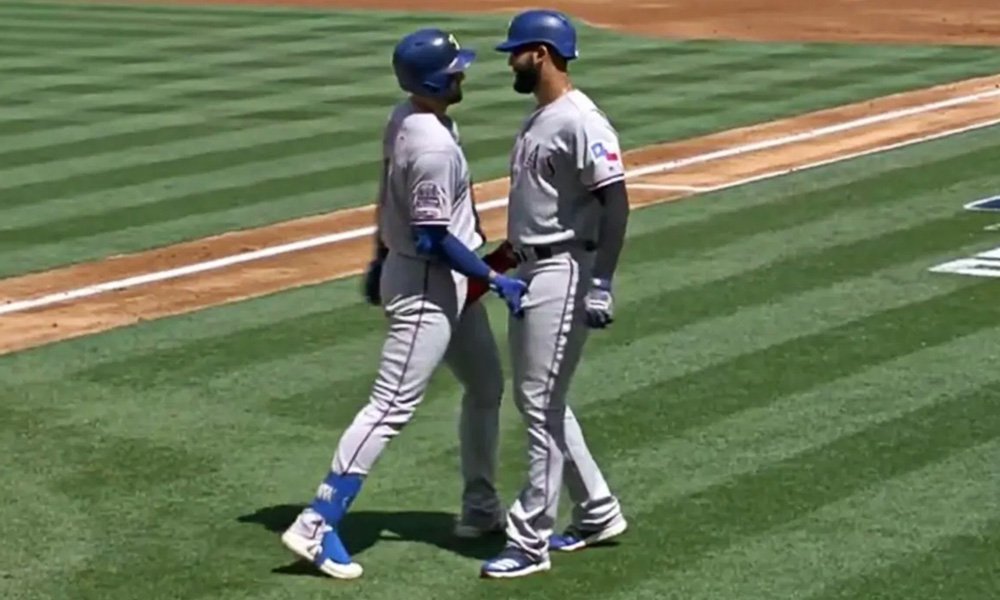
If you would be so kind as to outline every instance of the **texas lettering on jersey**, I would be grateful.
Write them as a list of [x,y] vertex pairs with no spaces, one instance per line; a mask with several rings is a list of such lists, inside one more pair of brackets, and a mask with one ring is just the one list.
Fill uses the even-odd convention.
[[516,140],[511,160],[511,188],[509,208],[508,237],[512,242],[526,245],[549,244],[575,239],[592,242],[601,208],[592,191],[625,178],[617,133],[604,115],[585,94],[577,89],[532,114],[526,121]]

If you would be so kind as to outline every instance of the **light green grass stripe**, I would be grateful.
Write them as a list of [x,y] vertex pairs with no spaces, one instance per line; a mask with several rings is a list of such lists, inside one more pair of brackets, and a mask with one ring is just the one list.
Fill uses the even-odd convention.
[[[180,52],[205,43],[219,44],[242,43],[262,36],[299,33],[306,33],[318,23],[315,19],[300,18],[278,22],[255,23],[242,26],[229,27],[219,30],[204,32],[195,32],[183,37],[157,38],[140,41],[131,41],[83,51],[49,48],[46,53],[54,61],[64,62],[70,65],[81,64],[101,58],[109,58],[150,54],[156,52],[165,52],[174,50]],[[21,33],[20,38],[31,39],[39,36]],[[14,39],[19,34],[13,33],[8,39]]]
[[249,5],[243,6],[222,3],[209,3],[201,5],[188,5],[165,2],[131,2],[124,0],[113,2],[103,1],[89,4],[78,0],[63,2],[4,0],[3,11],[11,8],[22,11],[30,11],[42,14],[58,14],[65,10],[76,10],[99,19],[106,14],[136,15],[152,19],[177,16],[208,16],[263,19],[274,18],[301,17],[305,15],[317,15],[323,12],[317,9],[310,11],[303,8],[288,6]]
[[721,553],[677,572],[666,572],[654,579],[646,579],[635,585],[627,585],[609,597],[637,599],[683,598],[687,600],[777,600],[808,597],[840,579],[881,567],[917,553],[930,552],[943,537],[959,535],[974,535],[991,519],[997,517],[995,470],[1000,461],[1000,443],[992,440],[911,473],[895,478],[822,508],[809,516],[792,522],[772,533],[726,549]]
[[[200,92],[216,89],[230,97],[240,96],[240,100],[230,100],[234,107],[244,106],[246,110],[253,110],[257,105],[257,100],[247,100],[245,91],[253,89],[255,81],[270,81],[272,76],[281,78],[294,77],[297,73],[318,75],[317,66],[307,66],[293,69],[282,68],[266,69],[252,73],[242,73],[216,82],[209,88],[204,81],[198,80],[173,82],[155,87],[159,91],[168,93],[158,95],[156,101],[187,93]],[[342,101],[351,110],[350,99],[338,100],[338,96],[352,94],[354,87],[345,87],[335,91],[317,87],[310,89],[285,90],[279,96],[295,97],[297,106],[303,100],[318,104],[325,104]],[[218,133],[192,138],[200,141],[196,144],[185,141],[166,146],[163,158],[185,156],[202,151],[216,149],[212,144]],[[477,113],[481,114],[496,107],[509,106],[515,98],[505,94],[490,93],[485,90],[481,92],[474,87],[470,87],[470,99],[486,100],[486,102],[477,102],[473,109]],[[285,125],[269,127],[286,139],[294,139],[296,130],[314,134],[319,124],[329,124],[329,115],[323,118]],[[117,165],[126,166],[130,161],[159,155],[149,150],[140,156],[124,147],[120,152],[123,156],[107,153],[88,157],[87,163],[99,162],[103,156]],[[616,73],[614,68],[592,70],[587,77],[599,88]],[[376,77],[373,89],[385,89],[388,94],[395,86],[392,74]],[[646,94],[637,94],[631,99],[638,105],[655,105],[653,91]],[[16,169],[0,171],[0,180],[18,183],[18,173],[26,167]],[[637,75],[637,69],[622,74],[621,85],[627,88]],[[260,138],[267,136],[267,141],[283,139],[269,132],[255,131],[251,137]],[[16,146],[22,150],[27,147],[33,147],[31,136],[22,136],[29,139],[14,140]],[[499,79],[501,67],[493,66],[489,73],[491,80]],[[220,135],[230,139],[230,144],[222,146],[228,148],[238,144],[232,142],[234,134],[228,132]],[[114,92],[94,94],[94,103],[99,98],[116,96]],[[50,165],[46,169],[59,166],[48,163],[38,163],[38,168],[42,169],[44,164]],[[225,100],[222,105],[214,104],[216,111],[226,105]],[[102,128],[102,135],[113,133],[114,129],[108,131]],[[178,151],[178,143],[185,144],[182,151]],[[66,156],[62,160],[76,159],[76,156]],[[155,125],[155,118],[153,123],[146,123],[143,127]],[[491,96],[503,99],[497,101],[491,100]],[[156,130],[150,130],[150,135],[155,135]],[[63,168],[53,169],[63,173]],[[669,113],[669,105],[663,108]],[[148,98],[144,90],[142,97]],[[82,164],[77,168],[86,168]]]
[[[189,112],[161,112],[139,117],[130,115],[110,115],[99,123],[64,127],[22,134],[5,142],[3,150],[7,152],[46,148],[52,146],[127,132],[154,131],[158,128],[205,122],[212,118],[199,111],[193,110]],[[494,104],[493,97],[507,97],[514,101],[518,100],[507,89],[508,78],[506,66],[484,61],[475,65],[475,77],[470,76],[466,83],[470,105],[474,100],[476,105],[472,110],[466,104],[455,108],[460,122],[465,114],[485,112],[502,103]],[[316,105],[318,101],[329,102],[333,97],[328,86],[317,85],[292,95],[289,90],[273,99],[274,103],[268,103],[268,108],[293,110]],[[385,82],[385,99],[397,97],[395,83],[380,71],[377,77]],[[699,69],[711,65],[718,67],[728,64],[717,56],[711,61],[698,61],[689,65],[690,69]],[[212,104],[223,110],[240,106],[239,101],[226,100]],[[310,121],[302,123],[292,122],[287,126],[306,130],[313,129],[318,123]],[[321,82],[327,77],[316,64],[311,72]],[[612,68],[604,73],[608,79],[616,72]],[[213,81],[212,88],[231,89],[220,85]],[[344,108],[349,110],[358,107],[347,104]],[[356,89],[350,88],[347,93],[359,93]],[[735,60],[730,56],[725,60]],[[502,80],[502,92],[499,86]]]
[[[119,86],[123,90],[88,94],[79,97],[57,96],[43,99],[29,111],[6,111],[13,115],[37,116],[65,110],[75,101],[80,101],[77,111],[97,109],[110,104],[114,106],[134,104],[149,99],[154,93],[157,100],[171,99],[191,89],[252,89],[257,85],[276,82],[295,77],[330,75],[319,71],[332,68],[331,61],[305,60],[303,64],[292,64],[263,68],[253,67],[252,52],[242,51],[221,55],[209,54],[183,62],[165,61],[156,66],[120,63],[118,69],[111,69],[92,75],[71,76],[23,77],[24,86],[12,86],[11,92],[23,93],[36,91],[43,92],[50,86],[75,84]],[[373,52],[343,57],[337,61],[338,75],[345,78],[369,69],[387,82],[386,71],[391,77],[391,68],[373,68],[385,54],[374,50],[377,46],[372,46]],[[123,85],[123,78],[133,73],[153,77],[158,73],[192,73],[189,79],[162,81],[149,86]],[[301,40],[284,46],[284,51],[293,52],[317,49],[317,40]],[[230,66],[239,67],[248,65],[237,73],[214,71]],[[213,79],[207,82],[199,74],[212,75]],[[270,54],[265,52],[257,55],[259,61]],[[267,46],[279,52],[277,46]]]
[[[639,311],[648,304],[649,298],[671,292],[694,289],[709,283],[722,281],[751,270],[764,268],[776,262],[860,241],[878,238],[887,233],[953,214],[956,208],[940,202],[923,202],[914,197],[905,211],[900,211],[897,203],[882,203],[850,210],[842,210],[832,215],[780,230],[738,236],[725,245],[697,252],[680,260],[629,264],[618,277],[619,305],[624,313]],[[651,210],[648,217],[636,220],[637,225],[631,235],[648,235],[664,224],[664,215],[673,214],[680,206]],[[750,190],[740,190],[739,194],[778,201],[805,191],[788,181],[785,193],[755,194]],[[712,211],[697,218],[679,220],[670,226],[686,228],[708,223],[722,213]],[[693,200],[700,205],[713,205],[712,197]],[[839,165],[839,171],[847,177],[852,171],[848,165]],[[733,202],[733,206],[745,208],[742,203]],[[802,202],[808,202],[808,196],[803,196]],[[663,342],[651,341],[654,346]]]
[[234,304],[220,305],[192,313],[150,321],[105,333],[70,340],[0,357],[6,383],[18,382],[28,385],[38,385],[69,378],[73,373],[93,368],[100,364],[117,360],[133,352],[155,351],[164,353],[184,348],[197,341],[205,341],[291,319],[301,319],[356,307],[362,302],[358,286],[358,277],[324,284],[304,287]]
[[[627,446],[618,449],[608,467],[616,483],[626,489],[645,489],[650,493],[629,499],[629,508],[636,514],[644,513],[661,504],[664,499],[690,495],[818,446],[950,398],[974,391],[985,384],[1000,381],[1000,373],[986,366],[995,359],[989,342],[1000,330],[991,328],[865,369],[802,392],[779,398],[763,407],[744,410],[700,428],[679,432],[671,432],[669,410],[663,413],[665,442],[656,446],[633,449]],[[885,303],[872,310],[857,311],[857,320],[895,308],[908,306],[908,302]],[[911,285],[915,303],[936,297]],[[801,325],[803,311],[799,307],[788,326],[792,328]],[[779,343],[771,335],[763,349]],[[650,483],[650,469],[662,475]],[[827,330],[814,327],[801,336]],[[657,364],[668,365],[669,357],[663,355]],[[713,342],[723,339],[718,327]],[[831,306],[836,302],[828,297],[821,300]],[[590,410],[591,422],[601,422]],[[823,319],[830,329],[837,325]],[[737,331],[733,339],[745,339]],[[702,370],[711,374],[711,366]]]
[[66,18],[38,20],[13,16],[0,9],[0,15],[3,19],[0,23],[0,34],[5,35],[14,32],[30,32],[38,34],[51,33],[53,37],[71,39],[77,33],[88,35],[96,34],[114,36],[119,34],[128,36],[145,34],[149,35],[166,34],[189,34],[191,30],[190,24],[176,23],[171,21],[165,22],[151,19],[138,22],[126,23],[100,20],[92,21]]
[[[100,10],[101,4],[95,3],[89,5],[81,2],[59,6],[47,6],[13,5],[6,1],[0,8],[0,16],[6,21],[15,19],[40,23],[60,21],[126,24],[140,26],[164,21],[164,14],[155,12],[137,13],[112,9]],[[215,28],[235,25],[260,23],[267,20],[253,14],[248,14],[238,10],[231,10],[224,14],[220,14],[194,9],[188,11],[169,15],[169,23],[191,27]],[[288,18],[302,16],[289,14]]]
[[[651,383],[711,369],[714,365],[803,336],[820,333],[862,317],[947,293],[966,282],[926,276],[922,263],[900,266],[835,286],[804,293],[762,307],[746,309],[735,314],[702,321],[667,335],[648,336],[625,345],[591,347],[574,382],[573,405],[583,409],[584,418],[596,419],[602,407],[593,405]],[[180,411],[174,422],[180,427],[202,428],[224,423],[233,417],[227,406],[207,407],[199,404],[206,391],[213,397],[254,397],[266,404],[280,404],[282,399],[321,389],[336,390],[349,408],[335,412],[345,421],[363,401],[376,367],[382,328],[379,315],[360,306],[350,318],[371,324],[376,331],[359,337],[340,328],[315,332],[320,340],[330,340],[311,351],[317,344],[304,339],[305,352],[293,347],[272,358],[226,360],[224,348],[211,350],[198,340],[172,349],[170,355],[204,357],[196,363],[173,366],[166,358],[166,351],[152,346],[146,352],[134,348],[128,357],[86,367],[75,375],[63,374],[59,376],[80,386],[80,375],[117,387],[111,397],[154,388],[180,397],[162,401]],[[421,425],[411,424],[410,429],[434,428],[454,420],[455,404],[437,396],[421,407]],[[142,404],[131,409],[115,402],[106,405],[107,417],[130,420],[129,429],[156,438],[156,424],[143,425],[148,416]],[[617,477],[624,486],[637,485],[647,474],[635,471],[633,464],[655,464],[624,457],[631,475]],[[415,467],[428,456],[411,449],[400,460]],[[517,436],[521,421],[513,417],[504,421],[504,435]],[[503,316],[494,306],[493,319],[503,347]],[[87,416],[101,416],[100,402],[86,402]],[[188,401],[199,403],[198,409],[179,410]],[[718,344],[719,339],[740,340],[739,344]],[[422,451],[441,452],[440,442]],[[338,369],[330,371],[331,357],[345,357],[335,360]],[[294,382],[280,375],[295,370]],[[199,391],[193,395],[183,393],[188,386]],[[447,440],[444,448],[450,448],[455,440]]]

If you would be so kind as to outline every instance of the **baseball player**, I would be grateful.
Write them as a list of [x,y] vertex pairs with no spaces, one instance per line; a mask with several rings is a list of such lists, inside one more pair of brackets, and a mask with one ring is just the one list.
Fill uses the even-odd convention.
[[[481,576],[503,578],[522,576],[550,569],[549,550],[573,551],[620,535],[628,528],[618,499],[614,496],[586,444],[579,424],[566,403],[567,391],[590,327],[603,328],[613,321],[612,280],[623,245],[630,211],[617,133],[592,100],[572,85],[566,64],[577,56],[575,29],[564,14],[546,10],[531,10],[517,15],[508,26],[507,39],[496,48],[509,54],[516,92],[534,95],[538,104],[519,130],[511,158],[507,238],[519,263],[517,276],[529,283],[521,318],[510,320],[509,331],[515,398],[528,428],[529,480],[508,514],[507,545],[500,555],[482,564]],[[574,506],[571,525],[561,534],[554,533],[561,484],[565,482]]]
[[341,437],[329,470],[311,503],[282,535],[282,542],[297,555],[313,562],[321,572],[338,579],[361,577],[364,569],[351,558],[336,529],[381,453],[412,417],[437,366],[445,360],[465,389],[460,420],[461,469],[464,480],[462,513],[454,533],[471,537],[490,530],[502,530],[505,518],[494,487],[499,405],[504,383],[497,348],[483,303],[465,304],[468,280],[485,281],[507,304],[512,313],[519,314],[525,282],[495,272],[473,252],[485,242],[472,199],[468,164],[459,143],[456,125],[446,114],[449,106],[461,100],[461,82],[476,53],[460,47],[452,35],[437,29],[422,29],[403,38],[394,49],[393,65],[400,87],[411,95],[393,109],[384,133],[383,177],[380,184],[376,255],[365,277],[365,294],[370,302],[381,303],[390,322],[377,375],[368,402]]

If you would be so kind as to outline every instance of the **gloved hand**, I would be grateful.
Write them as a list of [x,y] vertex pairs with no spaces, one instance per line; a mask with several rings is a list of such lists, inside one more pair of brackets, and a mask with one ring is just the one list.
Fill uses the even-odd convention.
[[522,298],[527,291],[528,287],[526,283],[520,279],[501,275],[497,275],[490,283],[490,288],[500,296],[506,303],[510,311],[515,317],[519,317],[523,315]]
[[[495,249],[483,257],[484,262],[492,268],[496,273],[503,274],[517,266],[517,259],[514,254],[512,246],[509,241],[504,241]],[[466,301],[463,309],[468,306],[479,300],[479,298],[489,290],[489,286],[485,281],[473,278],[468,280],[468,287]]]
[[596,278],[592,280],[592,285],[585,298],[586,321],[591,328],[604,328],[613,322],[613,299],[610,280]]
[[376,258],[371,261],[368,266],[363,281],[363,294],[366,300],[369,304],[377,306],[381,304],[380,285],[380,280],[383,262],[382,258]]

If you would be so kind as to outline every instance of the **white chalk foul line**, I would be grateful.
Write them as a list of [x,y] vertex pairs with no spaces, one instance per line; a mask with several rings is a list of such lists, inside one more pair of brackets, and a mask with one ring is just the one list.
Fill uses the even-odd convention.
[[659,191],[671,191],[692,192],[696,193],[710,191],[711,187],[689,185],[671,184],[643,183],[631,183],[627,186],[631,189],[635,189]]
[[905,147],[990,127],[1000,124],[1000,118],[997,118],[961,127],[896,142],[822,160],[767,172],[750,177],[703,188],[704,193],[723,190],[816,168]]
[[639,177],[688,166],[791,144],[907,117],[993,98],[1000,97],[1000,90],[994,89],[912,107],[890,111],[789,135],[737,146],[694,156],[636,168],[628,173],[627,177]]
[[[374,225],[342,232],[321,236],[184,266],[111,281],[25,300],[14,301],[0,306],[0,316],[107,293],[178,278],[280,255],[350,240],[374,234]],[[1000,96],[1000,90],[991,90],[852,120],[799,133],[731,147],[726,149],[632,169],[625,174],[632,178],[786,145],[871,125]],[[788,169],[784,169],[699,190],[705,192],[725,189],[787,174],[795,171],[808,169],[990,126],[1000,123],[1000,118],[965,127],[858,152]],[[484,211],[505,207],[509,203],[506,197],[478,203],[477,210]]]

